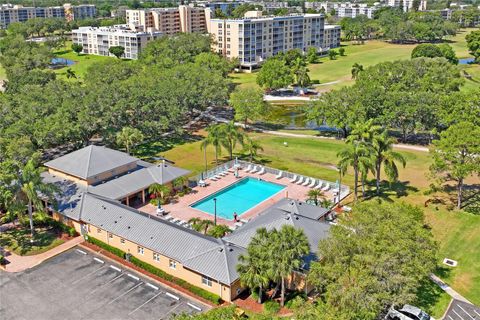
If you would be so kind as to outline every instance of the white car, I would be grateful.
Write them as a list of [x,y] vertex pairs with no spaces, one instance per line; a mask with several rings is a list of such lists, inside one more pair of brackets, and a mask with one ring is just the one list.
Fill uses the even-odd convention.
[[422,310],[414,306],[409,305],[405,304],[401,309],[397,309],[391,308],[390,309],[385,318],[385,320],[434,320],[432,317]]

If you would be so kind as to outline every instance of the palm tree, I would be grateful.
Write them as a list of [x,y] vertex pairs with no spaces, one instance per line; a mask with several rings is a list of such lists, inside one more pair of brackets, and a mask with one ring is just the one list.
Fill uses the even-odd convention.
[[208,230],[208,235],[209,235],[216,238],[221,238],[225,236],[229,231],[230,233],[230,229],[227,225],[217,224]]
[[326,198],[323,198],[319,203],[320,206],[324,208],[328,208],[327,209],[332,207],[333,203],[332,201]]
[[222,141],[222,145],[228,150],[230,156],[230,160],[233,160],[233,151],[237,143],[240,143],[243,147],[244,141],[244,133],[240,131],[238,127],[236,127],[234,121],[229,122],[221,125],[221,133],[223,137]]
[[317,207],[319,203],[318,198],[322,196],[323,196],[323,192],[321,190],[317,189],[310,189],[307,193],[307,197],[314,202],[314,203]]
[[76,79],[77,78],[76,74],[75,70],[74,72],[71,68],[68,68],[66,71],[66,75],[67,79],[74,78]]
[[207,155],[206,151],[209,143],[208,142],[208,138],[204,138],[201,142],[200,146],[200,150],[203,150],[204,154],[204,156],[205,172],[209,171],[208,170],[207,157]]
[[302,87],[306,86],[310,83],[310,79],[308,73],[308,68],[306,68],[306,64],[304,59],[298,57],[293,61],[292,66],[292,73],[294,77],[295,81],[296,84]]
[[400,162],[404,168],[406,164],[405,159],[400,153],[393,151],[393,144],[397,141],[393,138],[388,136],[387,129],[382,132],[374,136],[372,145],[374,152],[374,171],[376,175],[376,190],[377,196],[380,192],[380,177],[382,164],[384,164],[385,175],[386,174],[390,181],[394,181],[398,179],[398,168],[395,162]]
[[188,222],[192,227],[195,231],[200,232],[202,229],[203,231],[202,219],[195,217],[194,217],[190,219],[189,218]]
[[157,208],[160,209],[161,207],[161,202],[163,202],[170,193],[171,192],[170,188],[166,185],[164,185],[157,183],[153,183],[149,188],[149,193],[153,194],[157,200]]
[[351,70],[352,79],[357,79],[360,73],[364,71],[364,66],[358,63],[354,63]]
[[348,138],[346,139],[346,143],[361,142],[366,144],[371,145],[373,138],[376,134],[382,130],[381,126],[375,125],[373,122],[373,118],[365,122],[358,122],[353,125],[351,132]]
[[349,166],[353,167],[354,171],[354,196],[355,200],[358,200],[358,182],[360,170],[367,167],[367,163],[371,162],[371,150],[366,144],[357,141],[349,142],[344,149],[340,151],[337,155],[340,159],[338,165],[341,171],[344,175]]
[[50,200],[53,199],[53,195],[58,189],[53,184],[43,183],[40,169],[36,167],[34,162],[31,158],[22,169],[18,180],[17,181],[17,187],[16,200],[20,203],[26,203],[28,210],[30,225],[31,236],[34,237],[33,212],[34,208],[38,211],[43,210],[43,202],[39,195],[41,195]]
[[117,144],[124,145],[127,153],[130,154],[130,148],[143,141],[144,137],[140,130],[130,127],[123,127],[121,131],[117,133],[116,137],[117,143]]
[[[221,125],[217,124],[218,125],[213,125],[208,127],[206,130],[208,133],[207,137],[201,145],[201,148],[205,150],[208,145],[210,145],[214,146],[215,150],[215,160],[217,167],[218,165],[218,157],[221,153],[222,140],[223,134]],[[205,159],[206,157],[206,152],[205,154]]]
[[180,191],[182,191],[185,186],[185,185],[188,180],[186,177],[182,176],[175,178],[172,183],[175,188],[179,188]]
[[243,151],[248,153],[249,155],[249,161],[252,162],[253,162],[254,156],[255,158],[258,154],[258,150],[262,151],[264,150],[262,146],[256,141],[252,140],[250,137],[246,136],[245,139]]
[[205,220],[201,220],[200,225],[201,223],[202,228],[200,228],[204,230],[204,234],[206,235],[209,228],[209,227],[214,225],[214,222],[212,220],[204,219]]
[[273,238],[271,242],[274,248],[272,251],[273,252],[274,270],[275,275],[280,278],[281,284],[281,306],[284,307],[285,297],[285,279],[291,275],[293,271],[300,268],[302,263],[302,258],[310,252],[309,243],[302,229],[297,229],[290,225],[283,225],[280,231],[271,233]]
[[271,272],[270,265],[271,260],[269,258],[270,253],[268,249],[270,246],[270,236],[268,231],[264,228],[256,229],[256,233],[252,238],[247,248],[247,252],[239,256],[239,263],[237,266],[237,270],[239,274],[242,285],[253,289],[258,287],[259,292],[258,297],[258,303],[262,303],[263,288],[269,284],[271,278],[270,276]]

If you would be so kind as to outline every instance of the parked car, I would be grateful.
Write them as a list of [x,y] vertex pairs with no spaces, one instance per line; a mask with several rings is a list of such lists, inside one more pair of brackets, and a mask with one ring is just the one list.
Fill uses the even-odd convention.
[[390,308],[390,309],[385,318],[385,320],[433,320],[433,318],[425,312],[417,307],[406,304],[400,309]]

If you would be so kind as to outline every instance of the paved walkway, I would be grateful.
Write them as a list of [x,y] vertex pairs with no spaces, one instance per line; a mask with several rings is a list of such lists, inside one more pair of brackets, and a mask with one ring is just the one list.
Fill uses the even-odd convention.
[[0,268],[0,270],[4,270],[8,272],[20,272],[33,267],[41,263],[46,260],[55,256],[77,245],[84,241],[83,236],[78,236],[46,252],[40,254],[28,256],[21,256],[11,252],[5,250],[4,259],[8,261],[6,265]]
[[472,303],[456,291],[453,289],[447,284],[440,279],[440,278],[433,274],[430,275],[431,280],[435,282],[437,285],[454,299],[462,301],[467,303],[472,304]]

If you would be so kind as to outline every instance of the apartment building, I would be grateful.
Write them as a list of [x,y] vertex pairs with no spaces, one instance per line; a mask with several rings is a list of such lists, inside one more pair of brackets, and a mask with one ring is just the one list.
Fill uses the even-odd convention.
[[0,6],[0,28],[7,28],[10,23],[19,22],[24,22],[30,19],[37,18],[63,18],[69,21],[95,17],[96,13],[96,9],[95,5],[83,5],[73,6],[67,3],[62,6],[48,7],[25,7],[18,5],[4,4]]
[[299,49],[304,52],[310,47],[316,47],[320,53],[323,49],[324,19],[324,14],[316,14],[294,15],[274,17],[263,17],[259,11],[255,16],[247,12],[246,18],[238,19],[211,19],[209,27],[209,33],[213,35],[214,40],[213,49],[228,58],[238,58],[241,66],[249,71],[261,64],[264,60],[281,52],[285,52],[292,49]]
[[340,47],[341,31],[341,27],[338,25],[326,25],[325,24],[324,29],[323,48],[328,50],[329,49]]
[[83,53],[106,56],[114,56],[109,52],[109,48],[113,46],[121,46],[125,48],[124,58],[131,59],[137,59],[142,49],[146,46],[149,41],[157,39],[163,35],[163,33],[158,31],[142,32],[144,31],[133,31],[125,25],[117,25],[110,27],[81,27],[72,31],[72,42],[83,45]]
[[229,2],[211,2],[208,1],[204,2],[197,2],[198,5],[210,9],[213,14],[216,10],[220,10],[221,12],[227,16],[231,16],[234,9],[242,4],[242,2],[231,1]]
[[362,4],[346,2],[345,3],[339,2],[305,2],[305,8],[308,9],[323,10],[328,13],[334,11],[336,16],[341,18],[346,17],[354,18],[360,15],[364,15],[371,19],[373,18],[373,13],[381,7],[377,3],[372,6],[368,6],[367,4]]
[[[387,6],[394,7],[398,7],[402,8],[404,12],[407,12],[412,11],[414,2],[414,0],[387,0]],[[427,8],[427,0],[421,0],[419,4],[419,6],[418,10],[421,11],[425,11]]]
[[177,8],[159,8],[135,10],[126,10],[126,21],[130,28],[134,30],[146,32],[158,31],[168,35],[184,32],[186,33],[195,32],[203,33],[207,31],[207,23],[210,18],[210,10],[205,8],[182,5]]

